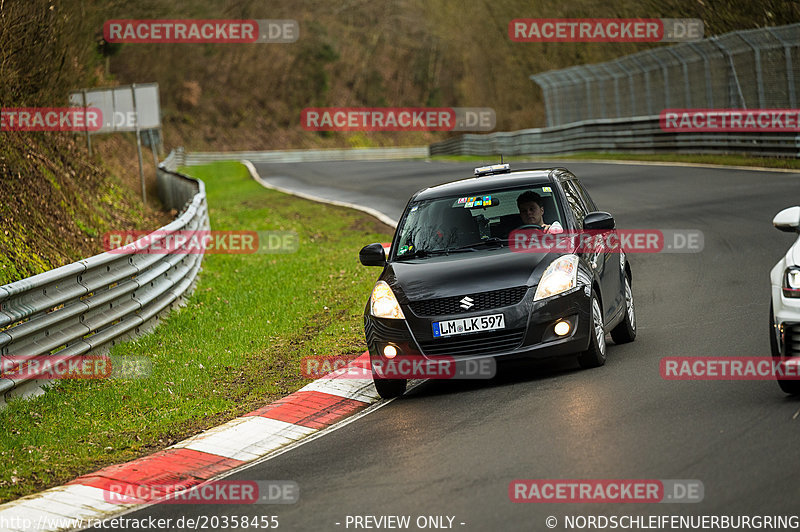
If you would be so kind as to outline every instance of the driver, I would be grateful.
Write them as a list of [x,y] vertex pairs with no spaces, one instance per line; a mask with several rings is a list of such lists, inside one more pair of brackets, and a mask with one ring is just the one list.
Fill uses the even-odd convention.
[[541,226],[544,231],[548,233],[560,233],[564,231],[559,221],[555,221],[551,224],[545,224],[543,220],[544,209],[542,197],[538,193],[531,191],[526,191],[517,198],[517,203],[520,215],[523,225],[536,225]]

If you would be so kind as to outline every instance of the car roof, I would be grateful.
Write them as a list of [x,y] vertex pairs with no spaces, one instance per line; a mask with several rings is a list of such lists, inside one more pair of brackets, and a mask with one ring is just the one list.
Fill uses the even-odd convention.
[[[566,168],[542,168],[544,169],[520,170],[507,173],[467,178],[430,187],[420,190],[411,198],[414,201],[460,195],[474,196],[497,189],[522,187],[526,185],[551,184],[560,183],[573,177]],[[566,176],[561,172],[567,172]]]

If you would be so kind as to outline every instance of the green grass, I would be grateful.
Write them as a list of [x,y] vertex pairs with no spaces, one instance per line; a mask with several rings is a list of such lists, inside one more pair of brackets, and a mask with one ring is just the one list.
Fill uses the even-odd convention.
[[[800,159],[751,157],[742,155],[690,154],[650,154],[628,153],[582,152],[583,153],[564,154],[549,156],[518,156],[504,157],[504,162],[524,161],[593,160],[617,160],[640,161],[675,162],[722,165],[759,167],[789,169],[800,169]],[[438,155],[430,158],[434,160],[449,161],[477,161],[491,163],[499,162],[499,157],[469,155],[465,156],[447,155]]]
[[153,333],[114,348],[110,355],[148,358],[153,370],[147,378],[82,381],[63,381],[42,396],[29,400],[14,400],[0,414],[0,462],[0,503],[61,483],[104,466],[136,458],[242,414],[289,393],[309,382],[300,375],[300,359],[312,355],[356,355],[365,351],[361,312],[379,270],[361,266],[356,255],[365,243],[389,241],[389,229],[361,212],[308,201],[262,188],[250,178],[245,168],[237,163],[218,163],[189,170],[206,182],[212,230],[274,230],[297,231],[300,244],[296,254],[206,255],[196,290],[185,307],[171,314]]

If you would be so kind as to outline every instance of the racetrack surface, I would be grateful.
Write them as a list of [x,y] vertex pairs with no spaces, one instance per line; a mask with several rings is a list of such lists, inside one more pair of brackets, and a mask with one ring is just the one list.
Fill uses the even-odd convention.
[[[501,365],[498,376],[489,381],[429,381],[395,401],[328,434],[229,476],[227,480],[294,480],[300,487],[300,502],[292,505],[157,505],[136,511],[125,517],[172,517],[207,515],[278,515],[281,530],[345,530],[346,515],[411,515],[412,525],[418,515],[455,516],[453,528],[464,530],[546,530],[545,517],[559,516],[558,530],[563,530],[563,515],[788,515],[796,513],[797,465],[800,461],[800,399],[787,398],[772,381],[665,381],[659,375],[659,359],[666,356],[768,356],[769,270],[793,242],[793,236],[775,231],[770,220],[780,209],[800,203],[800,174],[721,169],[589,163],[561,163],[580,177],[599,207],[612,213],[621,229],[700,229],[705,235],[705,249],[699,254],[630,254],[639,331],[635,343],[610,347],[605,367],[581,371],[572,360]],[[473,164],[415,161],[256,164],[264,180],[288,188],[370,206],[397,219],[411,193],[422,187],[471,175]],[[513,479],[699,479],[705,486],[704,502],[694,504],[511,504],[507,486]],[[538,163],[512,163],[513,169],[549,166]]]

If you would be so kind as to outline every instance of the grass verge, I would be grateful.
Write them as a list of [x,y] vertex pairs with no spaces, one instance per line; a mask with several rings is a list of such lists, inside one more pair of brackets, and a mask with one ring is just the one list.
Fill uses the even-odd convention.
[[[674,162],[735,166],[743,166],[788,169],[800,169],[800,159],[751,157],[742,155],[692,154],[651,154],[627,153],[582,152],[584,153],[564,154],[549,156],[514,156],[504,157],[504,161],[537,161],[580,160],[615,160],[638,161]],[[468,155],[464,156],[439,155],[431,157],[432,160],[451,161],[488,161],[493,163],[498,162],[499,156],[493,157]]]
[[359,211],[309,201],[260,187],[240,163],[217,163],[189,170],[206,183],[212,230],[283,230],[298,232],[300,248],[293,254],[206,255],[197,288],[185,307],[171,314],[151,335],[114,347],[110,355],[148,357],[153,365],[147,378],[125,380],[63,381],[36,399],[12,401],[0,414],[0,463],[0,503],[56,485],[108,465],[127,461],[167,446],[294,391],[309,382],[300,375],[300,359],[312,355],[358,355],[365,350],[361,317],[366,298],[379,271],[361,266],[356,254],[365,243],[389,241],[392,229]]

